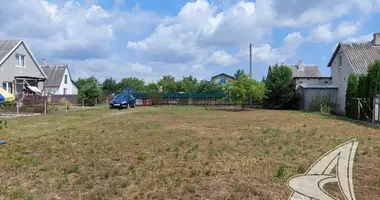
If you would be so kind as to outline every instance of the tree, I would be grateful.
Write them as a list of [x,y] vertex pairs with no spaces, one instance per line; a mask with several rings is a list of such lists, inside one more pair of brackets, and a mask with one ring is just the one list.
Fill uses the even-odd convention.
[[380,93],[380,60],[376,60],[373,64],[369,66],[369,68],[367,78],[368,92],[368,96],[370,103],[369,105],[373,105],[373,99],[376,95]]
[[355,118],[356,103],[354,103],[358,101],[354,99],[357,97],[358,82],[357,77],[355,74],[351,73],[349,76],[347,85],[346,96],[346,101],[345,110],[347,117],[351,118]]
[[223,92],[223,88],[222,85],[216,83],[212,81],[203,80],[198,83],[197,92],[200,93],[210,93]]
[[225,90],[229,93],[232,100],[239,103],[241,106],[242,111],[244,109],[244,105],[248,100],[252,99],[257,102],[262,102],[265,93],[265,89],[264,85],[260,83],[244,74],[242,75],[241,75],[236,79],[227,83],[225,87]]
[[165,75],[167,76],[163,76],[163,77],[158,83],[158,85],[162,87],[164,92],[167,93],[173,93],[177,92],[177,85],[176,81],[174,77],[170,75]]
[[160,103],[162,99],[161,94],[159,90],[159,86],[155,83],[151,83],[146,86],[146,91],[148,95],[152,100],[153,105],[155,105],[160,104]]
[[158,92],[159,92],[159,86],[155,83],[149,83],[146,87],[146,89],[145,89],[147,93]]
[[95,77],[91,77],[89,78],[79,79],[77,82],[78,86],[79,85],[78,96],[78,101],[81,103],[83,100],[85,105],[93,106],[94,105],[98,102],[100,101],[102,95],[102,91],[98,81]]
[[76,81],[76,85],[77,84],[79,88],[86,84],[90,82],[96,83],[98,86],[99,82],[94,76],[92,76],[88,78],[80,78]]
[[136,78],[137,77],[128,77],[130,78],[125,78],[120,81],[119,86],[120,89],[127,88],[133,88],[135,92],[140,92],[144,91],[144,84],[145,86],[144,80]]
[[244,75],[245,74],[244,70],[239,69],[235,72],[234,77],[236,80],[240,75]]
[[361,74],[359,77],[358,85],[357,90],[357,95],[356,95],[358,98],[362,98],[364,101],[363,109],[361,112],[360,120],[369,120],[366,118],[372,116],[371,109],[369,103],[370,101],[368,97],[368,88],[369,90],[368,83],[367,74]]
[[264,100],[264,107],[271,109],[297,109],[299,102],[299,95],[296,89],[296,82],[292,78],[292,72],[290,68],[284,65],[280,65],[276,64],[277,65],[272,66],[268,72],[267,76],[263,81],[265,85],[266,89]]
[[117,87],[119,86],[117,82],[115,82],[117,81],[111,78],[109,78],[105,80],[102,84],[102,89],[104,93],[108,95],[113,94],[117,92],[119,88]]
[[190,75],[189,77],[183,77],[183,79],[182,80],[177,82],[177,91],[181,92],[192,93],[196,92],[197,90],[197,84],[198,82],[196,78],[194,78]]

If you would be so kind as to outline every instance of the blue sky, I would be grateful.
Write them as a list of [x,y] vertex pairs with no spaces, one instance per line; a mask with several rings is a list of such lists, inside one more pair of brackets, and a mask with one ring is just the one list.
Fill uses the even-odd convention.
[[208,79],[212,76],[224,72],[232,75],[238,68],[249,72],[249,43],[253,44],[253,73],[255,78],[259,80],[266,75],[269,65],[277,63],[296,64],[301,58],[305,64],[317,64],[322,75],[330,76],[330,69],[326,66],[337,43],[341,41],[370,41],[374,32],[379,32],[379,22],[380,0],[323,0],[319,1],[305,0],[263,0],[249,1],[227,0],[199,0],[187,1],[183,0],[169,1],[143,0],[14,0],[6,3],[0,9],[0,39],[24,39],[38,60],[46,58],[48,63],[54,64],[67,63],[75,79],[94,75],[101,80],[110,77],[118,79],[134,76],[144,79],[147,83],[158,80],[164,75],[170,74],[179,79],[184,76],[192,75],[199,79]]

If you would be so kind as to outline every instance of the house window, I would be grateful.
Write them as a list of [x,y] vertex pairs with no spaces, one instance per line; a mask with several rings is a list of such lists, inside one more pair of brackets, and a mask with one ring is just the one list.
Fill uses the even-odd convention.
[[68,84],[67,83],[68,76],[66,75],[65,75],[64,84]]
[[16,58],[17,66],[20,66],[25,67],[25,56],[26,55],[16,54]]
[[225,79],[221,79],[220,82],[221,84],[225,84],[226,82],[226,80]]
[[67,93],[67,88],[64,88],[63,92],[65,96]]
[[13,94],[13,83],[11,82],[3,82],[3,85],[2,86],[4,90],[12,94]]
[[341,67],[342,65],[342,55],[339,55],[338,60],[338,67]]

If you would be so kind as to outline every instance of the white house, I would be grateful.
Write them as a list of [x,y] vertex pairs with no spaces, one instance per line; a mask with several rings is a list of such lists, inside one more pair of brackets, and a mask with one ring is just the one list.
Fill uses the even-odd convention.
[[36,91],[32,88],[39,88],[39,91],[43,90],[43,86],[45,81],[47,77],[34,57],[31,51],[23,40],[0,40],[0,83],[2,88],[7,91],[13,94],[17,94],[23,91],[26,93],[32,93]]
[[346,101],[345,97],[347,88],[347,83],[349,75],[352,73],[359,75],[362,74],[367,73],[369,65],[375,62],[375,60],[380,59],[380,33],[374,33],[373,36],[373,40],[368,42],[340,42],[336,48],[328,64],[331,69],[332,83],[333,85],[338,87],[338,91],[337,100],[338,108],[340,113],[344,113]]
[[219,74],[215,76],[214,75],[211,79],[211,81],[217,84],[222,84],[222,85],[226,84],[229,80],[234,80],[234,77],[230,75],[224,73],[220,73],[222,74]]
[[41,64],[43,70],[47,76],[48,77],[46,83],[46,89],[50,92],[56,95],[77,95],[78,93],[78,87],[73,80],[68,67],[67,64],[59,65],[47,65],[45,60],[43,60]]

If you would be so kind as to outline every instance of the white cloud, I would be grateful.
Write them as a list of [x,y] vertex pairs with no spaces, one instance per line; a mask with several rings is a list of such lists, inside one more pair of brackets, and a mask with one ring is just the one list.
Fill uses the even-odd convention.
[[353,35],[357,33],[360,27],[361,23],[359,22],[353,22],[343,21],[334,28],[333,27],[331,23],[320,25],[315,28],[311,31],[310,35],[308,38],[309,41],[316,42],[329,42],[335,40],[346,38]]
[[[254,61],[258,61],[263,62],[267,64],[281,63],[286,61],[286,59],[287,59],[295,54],[295,50],[303,43],[304,39],[300,33],[299,32],[295,32],[289,34],[285,37],[283,42],[283,46],[278,48],[274,48],[270,45],[269,44],[265,44],[260,46],[256,46],[252,47],[252,56]],[[242,50],[237,56],[237,58],[248,60],[249,58],[249,52],[247,51]]]
[[347,42],[367,42],[372,40],[373,38],[373,33],[368,34],[362,35],[355,37],[349,37],[344,41]]
[[240,63],[239,62],[239,61],[231,55],[224,51],[215,51],[208,60],[209,65],[210,64],[214,64],[226,66],[229,66]]

